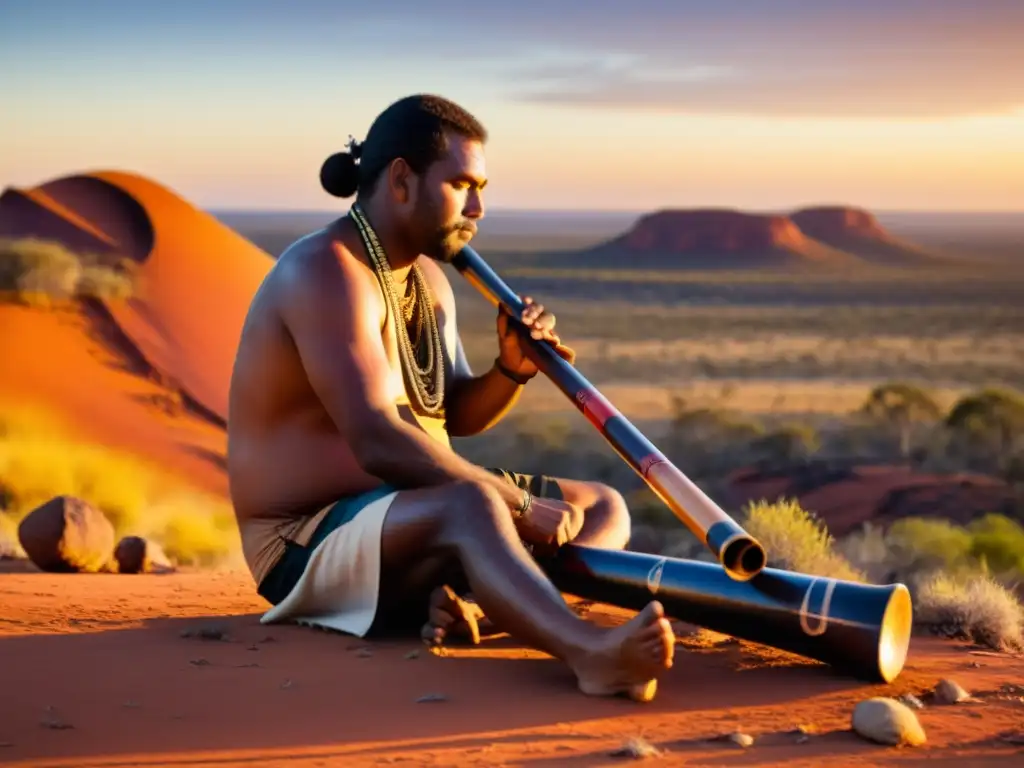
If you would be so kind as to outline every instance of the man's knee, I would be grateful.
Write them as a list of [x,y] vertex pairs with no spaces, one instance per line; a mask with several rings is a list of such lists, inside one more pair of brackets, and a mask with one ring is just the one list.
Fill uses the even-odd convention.
[[444,506],[441,521],[442,535],[446,543],[456,543],[467,538],[473,538],[503,530],[512,523],[508,508],[497,490],[486,484],[468,481],[455,483],[451,486],[448,501]]
[[599,499],[599,503],[607,510],[607,514],[612,521],[619,525],[623,525],[628,528],[630,525],[630,515],[628,505],[623,495],[616,489],[610,486],[604,484],[598,483],[597,488]]

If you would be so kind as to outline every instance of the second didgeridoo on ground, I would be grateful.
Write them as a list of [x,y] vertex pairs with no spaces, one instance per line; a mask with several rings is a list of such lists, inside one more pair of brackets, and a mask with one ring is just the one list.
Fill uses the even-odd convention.
[[[744,582],[759,573],[766,565],[766,554],[762,546],[699,488],[658,449],[573,366],[561,357],[550,343],[531,340],[530,357],[540,370],[568,397],[618,454],[645,482],[671,510],[711,551],[731,578]],[[452,266],[493,304],[501,307],[516,320],[526,306],[518,296],[475,250],[467,246],[453,259]]]

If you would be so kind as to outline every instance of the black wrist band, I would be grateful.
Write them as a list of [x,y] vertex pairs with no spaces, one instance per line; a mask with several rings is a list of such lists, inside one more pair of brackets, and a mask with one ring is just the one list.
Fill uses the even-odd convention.
[[502,364],[500,358],[495,358],[494,365],[500,373],[518,385],[525,385],[529,380],[533,378],[533,375],[520,375],[511,371]]

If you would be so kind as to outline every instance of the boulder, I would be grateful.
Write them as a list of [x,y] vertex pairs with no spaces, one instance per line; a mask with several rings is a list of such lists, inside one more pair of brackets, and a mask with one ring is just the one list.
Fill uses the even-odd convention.
[[159,544],[139,536],[126,536],[119,541],[114,552],[114,557],[120,573],[164,573],[173,571],[174,567],[163,551]]
[[115,538],[114,527],[103,513],[83,500],[69,496],[56,496],[27,514],[18,526],[18,539],[28,558],[41,570],[56,573],[92,573],[110,570]]

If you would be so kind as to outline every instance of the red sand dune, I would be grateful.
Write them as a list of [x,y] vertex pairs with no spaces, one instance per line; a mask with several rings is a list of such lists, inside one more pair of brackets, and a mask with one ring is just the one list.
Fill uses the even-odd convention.
[[[86,435],[112,446],[135,450],[179,470],[206,487],[226,494],[226,481],[216,459],[224,455],[228,386],[237,341],[251,298],[274,261],[269,255],[162,185],[132,173],[98,172],[55,179],[31,190],[8,189],[0,199],[0,237],[33,237],[58,241],[75,250],[127,258],[137,263],[138,293],[129,301],[94,302],[82,310],[56,314],[0,305],[0,329],[5,339],[5,371],[0,377],[0,394],[49,406],[78,426]],[[180,418],[164,413],[158,402],[173,389],[184,395],[190,411]]]

